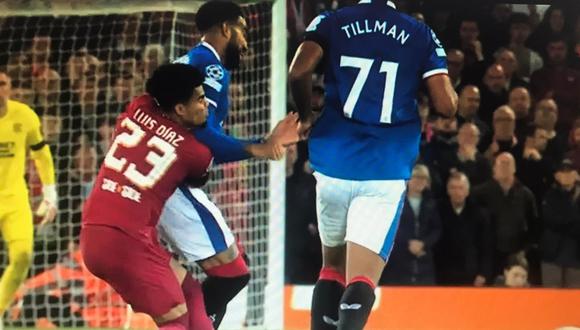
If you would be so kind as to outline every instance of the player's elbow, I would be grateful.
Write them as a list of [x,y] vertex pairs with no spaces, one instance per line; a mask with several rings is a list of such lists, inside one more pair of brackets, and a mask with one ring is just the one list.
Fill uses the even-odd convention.
[[304,67],[300,68],[302,67],[296,65],[292,65],[289,71],[288,78],[290,82],[291,83],[292,83],[306,79],[311,79],[312,73],[307,70]]
[[433,103],[436,111],[440,114],[446,117],[452,117],[456,115],[457,109],[458,98],[456,93],[453,91],[448,93],[444,96],[435,99]]

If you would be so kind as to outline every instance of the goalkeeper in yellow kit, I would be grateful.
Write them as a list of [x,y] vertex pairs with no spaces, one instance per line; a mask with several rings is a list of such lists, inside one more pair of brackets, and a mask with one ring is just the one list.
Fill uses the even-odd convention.
[[55,174],[53,162],[49,147],[43,140],[39,119],[33,110],[26,105],[9,99],[11,87],[10,77],[0,70],[0,233],[6,244],[10,262],[0,278],[0,330],[3,325],[2,316],[10,304],[16,291],[25,279],[32,259],[33,243],[33,220],[29,202],[27,185],[25,181],[25,167],[27,154],[33,159],[43,185],[43,200],[36,212],[37,215],[43,217],[42,223],[53,221],[56,215],[57,207],[57,195],[55,185]]

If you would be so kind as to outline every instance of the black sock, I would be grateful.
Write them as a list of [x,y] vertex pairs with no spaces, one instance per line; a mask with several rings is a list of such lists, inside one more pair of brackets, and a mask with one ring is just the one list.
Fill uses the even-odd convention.
[[369,285],[367,282],[357,281],[348,285],[340,301],[338,330],[362,330],[366,323],[370,314],[375,299],[374,288]]
[[204,300],[208,316],[212,319],[215,328],[217,329],[221,323],[225,314],[227,305],[248,283],[250,276],[251,275],[248,274],[236,277],[227,277],[209,276],[202,284],[202,289],[204,296]]
[[335,330],[338,323],[338,307],[342,296],[345,290],[343,284],[333,280],[319,279],[316,284],[313,293],[311,312],[311,330]]

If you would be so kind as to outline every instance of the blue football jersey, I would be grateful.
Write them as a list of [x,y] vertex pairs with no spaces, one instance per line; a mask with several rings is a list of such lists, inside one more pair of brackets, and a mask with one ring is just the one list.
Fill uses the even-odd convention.
[[350,180],[389,180],[408,179],[418,154],[421,128],[416,99],[421,80],[434,75],[447,73],[446,54],[435,34],[429,27],[398,11],[385,0],[361,0],[358,5],[346,7],[333,13],[325,13],[315,18],[306,30],[306,39],[318,43],[324,50],[323,64],[325,85],[325,109],[312,130],[309,141],[310,159],[314,169],[325,175]]
[[185,55],[175,60],[174,63],[188,64],[196,68],[205,75],[203,86],[208,104],[208,118],[206,127],[193,129],[195,137],[209,147],[214,156],[214,162],[218,164],[246,159],[252,156],[245,151],[245,145],[256,142],[252,140],[242,140],[227,135],[224,131],[222,126],[227,117],[229,108],[229,95],[230,73],[222,64],[219,55],[211,45],[205,42],[202,42],[193,48]]

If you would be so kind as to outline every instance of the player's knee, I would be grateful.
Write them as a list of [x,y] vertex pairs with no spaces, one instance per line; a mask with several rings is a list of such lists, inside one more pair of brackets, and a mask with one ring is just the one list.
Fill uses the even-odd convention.
[[32,261],[32,253],[33,252],[28,249],[23,249],[15,251],[11,254],[11,258],[10,262],[13,266],[15,268],[23,272],[27,271]]

